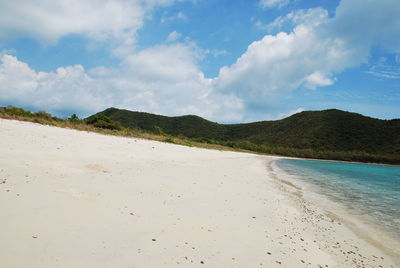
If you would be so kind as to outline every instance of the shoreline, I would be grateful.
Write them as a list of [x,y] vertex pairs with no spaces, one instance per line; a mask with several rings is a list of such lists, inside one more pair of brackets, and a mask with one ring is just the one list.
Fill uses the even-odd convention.
[[[274,171],[280,173],[277,175],[278,179],[292,187],[294,187],[301,192],[301,198],[322,210],[327,216],[341,222],[345,225],[355,234],[368,243],[378,248],[390,256],[397,260],[400,266],[400,250],[394,250],[396,249],[400,249],[400,237],[391,230],[378,226],[379,224],[376,219],[366,216],[356,215],[357,210],[348,208],[345,204],[331,198],[318,190],[318,186],[316,186],[311,183],[302,182],[295,178],[297,175],[290,175],[285,171],[277,166],[275,162],[280,159],[273,161],[273,167]],[[285,178],[280,178],[281,176],[285,176]]]
[[389,166],[400,167],[400,164],[388,164],[384,163],[368,162],[347,161],[341,160],[322,159],[310,158],[291,157],[289,157],[291,156],[278,156],[276,157],[288,158],[286,159],[303,160],[317,161],[328,162],[346,163],[355,164],[373,165],[382,166]]
[[356,267],[365,265],[371,267],[397,267],[398,263],[378,248],[364,241],[342,223],[325,215],[320,207],[316,207],[304,200],[300,190],[280,182],[270,168],[270,164],[279,157],[196,148],[135,138],[118,137],[16,121],[0,119],[0,183],[0,209],[3,215],[0,223],[0,267],[171,267],[181,266],[208,267],[329,267]]

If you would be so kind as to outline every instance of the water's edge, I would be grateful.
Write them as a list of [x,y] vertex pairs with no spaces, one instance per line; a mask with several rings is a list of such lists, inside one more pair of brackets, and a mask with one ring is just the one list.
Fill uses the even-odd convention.
[[336,200],[332,200],[329,196],[325,195],[310,183],[305,183],[299,179],[294,175],[288,173],[277,165],[278,159],[271,162],[268,170],[273,173],[280,183],[283,183],[295,189],[297,193],[296,195],[299,196],[308,202],[319,208],[330,218],[337,220],[341,222],[360,238],[368,243],[381,250],[388,255],[400,260],[400,240],[398,236],[400,234],[395,234],[386,229],[382,228],[377,222],[367,217],[361,217],[355,214],[346,204],[340,203]]

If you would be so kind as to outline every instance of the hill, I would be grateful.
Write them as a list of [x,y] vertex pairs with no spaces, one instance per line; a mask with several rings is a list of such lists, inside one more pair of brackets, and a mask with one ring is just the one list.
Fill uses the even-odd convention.
[[138,129],[149,132],[174,136],[184,136],[196,141],[212,143],[251,150],[256,152],[271,153],[292,156],[353,161],[400,163],[400,119],[386,120],[375,119],[358,114],[334,109],[319,111],[305,111],[281,120],[271,121],[265,121],[243,124],[220,124],[192,115],[174,117],[110,108],[93,116],[103,115],[127,128]]
[[170,117],[141,112],[136,112],[114,108],[110,108],[93,116],[102,114],[110,118],[110,119],[121,123],[124,127],[140,129],[146,131],[158,133],[161,131],[173,136],[183,135],[190,138],[197,137],[203,137],[211,139],[218,137],[224,133],[225,129],[223,125],[209,121],[198,116],[190,115],[175,117]]

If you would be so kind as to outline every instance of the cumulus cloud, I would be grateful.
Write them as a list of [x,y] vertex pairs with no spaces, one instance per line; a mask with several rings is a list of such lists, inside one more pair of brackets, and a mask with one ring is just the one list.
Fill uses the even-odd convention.
[[44,0],[34,1],[25,0],[17,1],[0,0],[0,7],[2,13],[0,20],[0,38],[7,39],[23,36],[27,36],[43,42],[51,43],[56,41],[61,37],[70,34],[82,34],[92,39],[100,40],[110,37],[115,37],[122,38],[126,32],[131,32],[136,30],[142,26],[146,8],[141,1],[136,0],[130,1],[91,0],[83,1],[76,0],[66,1],[48,1]]
[[232,65],[221,68],[219,75],[214,81],[216,89],[222,92],[232,92],[242,99],[247,107],[256,106],[262,106],[267,107],[293,90],[302,86],[312,89],[319,87],[332,85],[335,81],[332,76],[350,67],[356,66],[367,62],[371,47],[377,45],[394,52],[400,49],[399,39],[396,37],[400,35],[400,17],[394,14],[400,12],[400,6],[396,0],[383,0],[378,2],[370,0],[342,0],[337,9],[335,17],[329,19],[327,11],[320,8],[293,12],[284,17],[279,18],[274,22],[275,26],[279,26],[289,21],[297,24],[290,33],[282,32],[275,35],[267,35],[260,40],[252,43],[244,54]]
[[358,47],[371,46],[375,45],[392,52],[400,53],[400,39],[398,38],[400,31],[400,16],[398,16],[400,9],[399,1],[395,0],[383,0],[379,1],[369,0],[342,0],[336,10],[335,16],[326,28],[327,33],[338,36],[350,44]]
[[[73,111],[86,115],[111,106],[173,115],[190,113],[202,115],[210,119],[231,120],[240,120],[242,105],[240,100],[232,94],[221,94],[212,92],[210,79],[206,79],[196,63],[207,53],[188,40],[183,44],[173,44],[156,46],[138,51],[132,49],[135,42],[135,33],[142,25],[147,12],[157,5],[168,5],[186,0],[95,0],[81,1],[73,0],[66,3],[41,0],[35,2],[24,0],[17,2],[0,0],[1,13],[0,20],[0,39],[10,39],[22,36],[29,37],[45,43],[53,43],[63,36],[70,34],[79,34],[91,39],[102,41],[110,40],[117,44],[112,53],[120,57],[120,65],[114,68],[100,67],[86,71],[82,65],[61,67],[52,72],[37,72],[25,63],[10,55],[9,51],[3,51],[0,55],[0,103],[5,104],[13,104],[51,111],[59,114],[65,111]],[[168,37],[168,41],[176,41],[181,35],[173,31]],[[180,12],[173,18],[185,20],[186,16]]]
[[229,94],[224,95],[213,92],[210,86],[210,79],[205,78],[203,74],[196,65],[196,54],[189,45],[176,44],[151,47],[128,57],[116,68],[109,68],[101,67],[90,70],[86,70],[80,65],[57,68],[54,72],[36,72],[25,63],[10,55],[2,55],[0,62],[0,102],[42,109],[56,113],[75,112],[85,115],[113,106],[129,109],[171,115],[194,114],[200,115],[210,119],[228,121],[238,121],[242,119],[242,103],[236,96]]
[[[291,91],[301,87],[313,89],[334,84],[336,74],[350,67],[368,62],[371,46],[379,46],[387,51],[399,54],[400,18],[400,7],[395,0],[342,0],[337,9],[334,17],[328,17],[328,12],[320,8],[293,12],[276,20],[274,28],[291,22],[294,26],[290,31],[266,35],[260,40],[253,42],[234,64],[222,67],[217,78],[206,78],[199,67],[199,62],[207,51],[200,49],[193,43],[168,43],[151,47],[138,51],[125,51],[118,66],[114,68],[99,67],[87,71],[81,65],[61,67],[52,72],[38,72],[8,53],[2,53],[0,65],[0,102],[5,103],[12,103],[55,111],[72,110],[86,115],[111,106],[171,115],[193,113],[213,120],[224,121],[241,121],[245,112],[258,107],[265,110],[277,106],[277,101],[289,95]],[[14,22],[10,16],[0,17],[0,35],[7,36],[7,31],[22,35],[35,35],[35,31],[46,40],[54,40],[70,32],[80,33],[92,38],[102,38],[115,35],[128,42],[135,42],[124,37],[126,26],[130,36],[141,24],[145,10],[142,5],[168,4],[173,0],[143,1],[115,1],[114,12],[119,13],[116,17],[119,22],[118,26],[104,24],[89,16],[88,22],[68,22],[64,25],[63,20],[75,18],[72,10],[78,6],[94,4],[94,0],[70,2],[72,7],[66,7],[67,16],[59,10],[61,3],[54,3],[50,6],[60,18],[55,18],[54,23],[65,26],[43,25],[50,21],[54,15],[46,15],[42,18],[33,20],[32,27],[23,22]],[[36,10],[27,0],[24,8],[19,7],[17,13],[20,18],[26,12],[33,16],[38,16],[42,10],[40,0]],[[103,7],[111,1],[99,0],[99,7],[94,7],[100,17],[106,17],[112,13]],[[11,11],[18,8],[12,1],[0,0],[1,7]],[[127,9],[131,8],[135,19],[126,17],[124,5],[129,5]]]
[[316,87],[323,86],[328,86],[333,84],[335,82],[330,78],[328,77],[324,74],[319,71],[316,71],[305,78],[306,83],[305,84],[306,87],[310,89],[316,89]]
[[84,112],[94,109],[98,109],[105,101],[103,92],[99,88],[99,84],[86,74],[84,68],[79,65],[58,68],[55,72],[37,72],[29,67],[25,62],[18,61],[16,57],[8,55],[3,55],[1,59],[0,70],[0,89],[1,101],[5,103],[16,103],[24,106],[28,106],[51,111],[76,110]]
[[341,70],[344,66],[344,62],[348,62],[346,50],[339,41],[329,39],[320,41],[319,37],[312,28],[300,25],[291,33],[280,33],[274,36],[270,35],[265,36],[262,40],[254,42],[250,45],[245,53],[231,66],[222,68],[218,76],[214,81],[217,89],[223,92],[234,92],[241,98],[245,100],[250,105],[267,105],[272,102],[275,102],[277,98],[306,83],[311,87],[329,85],[329,75],[334,72]]
[[[176,2],[182,2],[187,0],[87,0],[83,1],[79,0],[59,1],[37,0],[38,1],[22,0],[16,1],[0,0],[0,8],[1,12],[0,21],[0,40],[9,40],[20,37],[28,37],[36,40],[46,45],[56,43],[61,37],[73,34],[80,35],[92,40],[97,41],[107,42],[112,45],[112,54],[118,57],[123,57],[135,48],[137,30],[143,26],[144,21],[149,14],[155,7],[171,5]],[[184,16],[182,14],[177,17]]]

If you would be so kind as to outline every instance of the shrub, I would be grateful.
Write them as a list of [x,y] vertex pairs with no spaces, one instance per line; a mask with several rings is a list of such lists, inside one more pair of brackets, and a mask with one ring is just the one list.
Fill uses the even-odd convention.
[[173,139],[169,138],[167,138],[162,141],[164,142],[171,143],[175,144],[176,143]]
[[78,122],[80,120],[78,116],[74,113],[75,114],[70,115],[72,116],[68,118],[68,122],[69,121],[73,123]]
[[179,139],[183,140],[187,140],[187,137],[182,134],[180,134],[176,137]]
[[166,134],[162,128],[156,125],[155,127],[154,125],[154,133],[160,135],[164,136],[168,136],[168,134]]
[[34,114],[34,115],[41,118],[51,119],[52,117],[52,115],[51,114],[46,112],[47,111],[39,111]]
[[113,121],[109,118],[106,116],[102,114],[97,114],[99,115],[92,116],[88,118],[85,120],[87,124],[93,125],[94,127],[99,128],[114,130],[120,130],[122,129],[122,125],[118,122]]
[[24,109],[11,106],[9,106],[5,108],[5,113],[9,114],[9,115],[25,117],[33,117],[33,114],[29,111],[24,110]]

